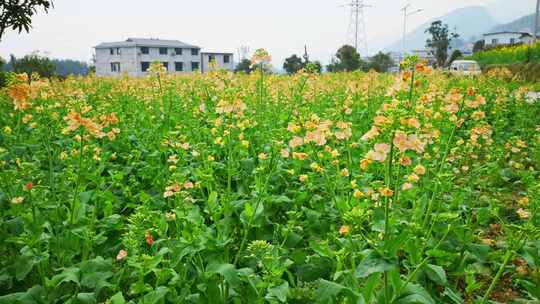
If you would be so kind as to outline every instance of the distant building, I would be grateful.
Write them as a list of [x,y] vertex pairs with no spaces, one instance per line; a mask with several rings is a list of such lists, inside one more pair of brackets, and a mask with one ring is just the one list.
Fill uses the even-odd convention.
[[[114,76],[126,73],[131,76],[141,76],[146,75],[151,63],[157,61],[162,63],[169,73],[207,72],[212,69],[220,69],[233,70],[233,53],[202,53],[200,47],[195,45],[189,44],[176,40],[148,39],[142,38],[129,38],[125,41],[101,43],[95,47],[95,55],[96,75],[101,76]],[[209,62],[215,60],[215,65],[210,69]]]
[[530,43],[529,40],[532,42],[532,36],[529,32],[524,32],[514,31],[516,32],[508,31],[501,32],[487,33],[483,35],[485,43],[485,47],[490,48],[488,47],[493,47],[501,45],[513,45],[523,43]]
[[414,55],[418,57],[418,59],[427,61],[429,65],[433,65],[436,63],[436,59],[434,53],[434,51],[430,49],[420,49],[418,50],[413,50],[411,51],[412,55]]
[[[524,35],[521,39],[522,43],[529,45],[533,44],[534,40],[532,35],[527,33],[527,35]],[[537,35],[537,41],[540,41],[540,35]]]

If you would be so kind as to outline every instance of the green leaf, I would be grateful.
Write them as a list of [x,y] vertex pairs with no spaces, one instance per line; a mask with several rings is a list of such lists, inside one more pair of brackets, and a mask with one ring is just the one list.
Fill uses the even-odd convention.
[[144,296],[141,303],[144,304],[155,304],[161,301],[166,295],[169,291],[168,287],[161,286],[149,293]]
[[436,304],[432,297],[430,295],[422,286],[410,283],[403,289],[401,296],[396,302],[396,304]]
[[316,303],[326,304],[335,303],[339,303],[337,298],[341,293],[346,297],[353,303],[361,304],[366,303],[361,295],[354,292],[350,289],[340,284],[333,282],[325,280],[321,280],[319,288],[314,292]]
[[457,293],[451,289],[447,287],[446,287],[444,292],[443,294],[445,295],[453,301],[454,303],[459,304],[464,303],[464,301],[462,297]]
[[110,299],[110,303],[113,304],[125,304],[125,300],[121,291],[120,291],[114,295]]
[[229,284],[234,287],[234,286],[238,286],[240,284],[240,280],[237,272],[234,266],[234,265],[225,263],[221,264],[215,263],[211,263],[207,268],[207,272],[214,273],[216,273],[222,275]]
[[84,192],[83,192],[79,194],[79,196],[81,204],[87,204],[90,200],[94,191],[92,190]]
[[426,273],[429,278],[436,283],[440,285],[446,285],[447,283],[447,279],[445,270],[440,266],[436,265],[428,264],[426,267]]
[[276,299],[281,302],[284,303],[286,302],[288,294],[289,294],[289,285],[287,281],[285,281],[280,285],[269,288],[266,296],[265,299],[269,300]]
[[54,276],[51,280],[53,284],[57,287],[61,285],[62,283],[67,282],[73,282],[77,284],[78,285],[80,285],[79,275],[80,273],[80,269],[76,267],[70,267],[68,268],[64,268],[64,270],[59,274]]
[[357,267],[355,273],[356,277],[361,278],[365,278],[374,273],[382,273],[389,270],[396,268],[397,262],[388,258],[380,256],[377,252],[371,251],[368,255]]
[[329,247],[327,242],[310,242],[310,248],[318,254],[323,257],[329,257],[333,256],[332,250]]
[[17,258],[15,262],[15,278],[20,281],[24,279],[33,268],[39,261],[38,257],[36,257],[30,247],[26,246],[20,250],[21,254]]
[[77,296],[77,300],[78,300],[83,304],[92,304],[97,303],[97,301],[94,293],[78,293]]

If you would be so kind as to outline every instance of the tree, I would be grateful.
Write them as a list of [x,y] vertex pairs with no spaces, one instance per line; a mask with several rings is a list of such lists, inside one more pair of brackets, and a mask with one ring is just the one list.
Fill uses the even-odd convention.
[[305,67],[309,72],[314,73],[320,74],[322,71],[322,64],[318,61],[314,61],[312,62],[308,62]]
[[349,45],[344,45],[337,51],[336,55],[336,59],[332,59],[332,62],[327,66],[327,70],[331,72],[348,71],[353,71],[357,70],[361,68],[365,65],[355,48]]
[[394,66],[394,62],[389,54],[380,52],[370,58],[369,67],[371,69],[373,69],[378,72],[387,72],[390,67]]
[[454,50],[452,53],[448,62],[451,63],[456,60],[462,58],[463,56],[462,52],[459,50]]
[[6,72],[3,71],[3,68],[5,64],[6,63],[4,59],[0,57],[0,88],[4,87],[6,84]]
[[304,68],[307,62],[305,62],[299,57],[295,54],[293,54],[293,55],[285,59],[285,61],[283,65],[283,69],[289,74],[293,74]]
[[31,17],[36,14],[39,8],[42,8],[46,13],[53,5],[52,1],[46,0],[4,0],[0,2],[0,42],[7,29],[11,28],[18,31],[20,34],[23,30],[29,32],[31,25]]
[[431,35],[431,38],[426,40],[426,46],[432,49],[434,53],[435,57],[437,61],[437,66],[442,67],[444,66],[448,57],[448,49],[449,51],[451,41],[459,37],[459,35],[455,33],[450,33],[447,24],[443,24],[442,21],[438,20],[431,23],[430,27],[429,27],[425,32]]
[[475,42],[473,46],[473,53],[476,53],[484,50],[485,44],[485,40],[479,40]]
[[16,59],[12,54],[10,62],[11,62],[13,71],[17,73],[25,73],[31,78],[32,73],[38,73],[41,77],[45,77],[49,78],[55,75],[55,67],[49,58],[41,56],[36,53],[32,53],[34,54],[27,55],[22,58]]
[[242,72],[246,74],[250,74],[253,70],[251,66],[252,65],[250,60],[244,58],[238,63],[235,69],[235,72]]
[[55,68],[55,73],[62,76],[75,75],[87,75],[89,71],[88,66],[86,62],[79,61],[68,59],[52,59],[51,62]]

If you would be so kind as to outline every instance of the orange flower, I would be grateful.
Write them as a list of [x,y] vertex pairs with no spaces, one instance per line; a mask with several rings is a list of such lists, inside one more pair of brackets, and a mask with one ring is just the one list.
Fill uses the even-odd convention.
[[413,185],[411,183],[407,182],[402,185],[402,190],[406,191],[407,190],[412,189]]
[[146,243],[151,247],[154,242],[153,236],[150,232],[146,231],[145,234]]
[[303,138],[302,137],[294,136],[289,142],[289,147],[293,148],[293,149],[297,147],[302,145],[304,142]]
[[118,261],[120,261],[127,257],[127,251],[126,251],[122,249],[120,250],[119,251],[116,257],[117,262]]
[[32,182],[28,182],[25,186],[25,189],[28,190],[32,190],[33,186],[33,183]]
[[403,166],[407,166],[411,165],[412,161],[410,157],[406,156],[404,156],[400,158],[400,164]]
[[28,101],[30,94],[30,86],[26,83],[20,83],[12,85],[8,88],[8,95],[13,99],[14,109],[17,110],[23,111],[31,107],[31,103]]
[[379,130],[376,126],[372,126],[372,127],[368,132],[364,134],[361,138],[363,141],[367,141],[376,137],[379,135]]
[[516,212],[521,219],[528,219],[530,216],[530,212],[527,211],[522,208],[519,208]]
[[342,235],[347,235],[350,231],[350,226],[346,225],[344,225],[340,227],[339,232]]
[[390,188],[386,187],[382,188],[381,187],[378,191],[381,195],[385,197],[389,197],[393,196],[393,192]]
[[399,149],[401,153],[405,153],[410,147],[410,144],[408,140],[407,136],[404,132],[400,131],[397,131],[394,137],[393,142],[394,146],[395,146]]
[[362,159],[360,162],[360,168],[363,170],[367,170],[368,167],[371,162],[371,160],[367,159]]
[[414,172],[419,175],[423,175],[427,172],[426,171],[425,167],[421,165],[418,165],[414,168]]

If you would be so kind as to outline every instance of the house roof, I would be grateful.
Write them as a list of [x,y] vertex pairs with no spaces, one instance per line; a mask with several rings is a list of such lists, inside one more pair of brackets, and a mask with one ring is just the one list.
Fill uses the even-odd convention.
[[200,47],[177,40],[170,40],[147,38],[129,38],[125,41],[113,42],[109,42],[101,43],[94,48],[128,47],[134,47],[138,46],[151,47],[160,47],[183,48],[200,48]]
[[486,33],[482,35],[485,36],[501,34],[518,34],[523,36],[527,35],[531,36],[530,35],[528,32],[510,31],[500,31],[502,32],[498,32]]
[[201,52],[201,54],[214,55],[234,55],[234,53],[228,52]]

